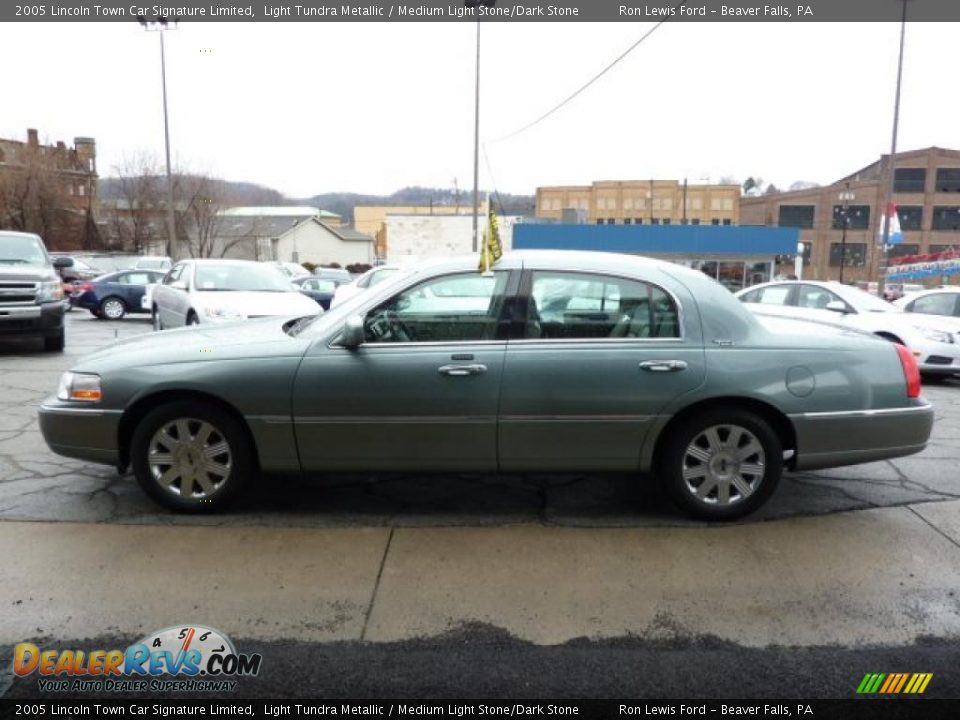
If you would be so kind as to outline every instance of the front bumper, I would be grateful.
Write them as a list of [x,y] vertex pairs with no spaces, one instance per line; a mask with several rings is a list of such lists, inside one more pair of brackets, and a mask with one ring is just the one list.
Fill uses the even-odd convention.
[[118,446],[118,432],[122,411],[79,406],[75,403],[65,403],[51,396],[40,407],[38,413],[38,423],[45,441],[52,451],[63,456],[117,466],[119,457]]
[[55,335],[63,328],[66,305],[65,301],[57,301],[38,305],[0,307],[0,335],[12,336],[21,335]]
[[918,453],[926,447],[933,427],[934,413],[932,405],[924,400],[903,408],[793,414],[790,417],[796,431],[797,445],[793,469],[809,470],[870,462]]

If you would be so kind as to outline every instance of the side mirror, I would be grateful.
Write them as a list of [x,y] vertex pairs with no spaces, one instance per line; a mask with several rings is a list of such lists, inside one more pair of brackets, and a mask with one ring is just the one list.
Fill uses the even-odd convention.
[[348,348],[355,348],[363,344],[365,335],[364,330],[364,320],[362,315],[355,315],[346,319],[340,338],[340,344]]
[[171,283],[169,287],[179,290],[187,291],[187,285],[185,281],[181,280],[177,280]]
[[843,314],[847,314],[847,307],[845,303],[839,300],[829,301],[825,307],[828,311],[837,312]]
[[73,258],[69,257],[58,256],[53,258],[53,266],[59,269],[71,267],[75,264]]

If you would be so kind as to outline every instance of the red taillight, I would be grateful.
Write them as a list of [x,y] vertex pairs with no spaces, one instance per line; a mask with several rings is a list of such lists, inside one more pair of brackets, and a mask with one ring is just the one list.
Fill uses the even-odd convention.
[[902,344],[896,343],[894,345],[900,359],[907,387],[907,394],[908,398],[916,398],[920,396],[921,390],[921,379],[919,369],[916,361],[910,350]]
[[93,284],[88,282],[77,284],[74,287],[74,292],[82,293],[93,290],[94,288]]

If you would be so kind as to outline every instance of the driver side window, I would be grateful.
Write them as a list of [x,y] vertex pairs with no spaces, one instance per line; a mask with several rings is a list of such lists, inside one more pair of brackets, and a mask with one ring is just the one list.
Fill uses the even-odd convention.
[[434,278],[407,289],[390,298],[368,313],[364,321],[365,343],[411,342],[462,342],[491,340],[495,339],[508,273],[496,272],[491,276],[469,273]]

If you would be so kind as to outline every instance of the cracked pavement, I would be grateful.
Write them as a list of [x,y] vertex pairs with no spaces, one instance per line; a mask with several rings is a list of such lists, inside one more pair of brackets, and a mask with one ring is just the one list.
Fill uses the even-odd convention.
[[[5,391],[0,402],[0,519],[238,526],[320,527],[381,526],[393,527],[486,526],[533,522],[554,526],[587,527],[624,527],[697,525],[679,515],[638,478],[630,475],[517,476],[449,475],[408,476],[388,475],[345,476],[298,480],[284,477],[265,478],[229,513],[210,517],[176,516],[159,509],[142,494],[129,473],[121,478],[113,468],[55,456],[45,447],[36,423],[36,406],[55,389],[59,374],[77,358],[114,339],[151,331],[146,317],[131,316],[118,323],[100,322],[79,310],[69,314],[69,339],[65,355],[44,354],[36,344],[4,342],[0,345],[0,385]],[[955,470],[960,454],[960,381],[926,384],[924,392],[935,405],[937,418],[931,443],[923,453],[907,458],[817,472],[787,473],[770,504],[744,522],[960,499],[960,481]]]
[[960,383],[953,380],[924,387],[937,410],[932,442],[923,453],[909,458],[819,472],[786,474],[774,498],[762,511],[738,523],[706,526],[682,517],[634,477],[620,476],[337,476],[318,481],[268,478],[229,513],[206,517],[174,515],[159,509],[115,469],[54,456],[44,445],[35,421],[36,406],[54,390],[60,371],[113,338],[151,331],[146,318],[104,323],[74,311],[69,318],[67,353],[54,356],[31,344],[0,343],[0,589],[0,696],[38,696],[36,679],[15,680],[10,673],[12,644],[24,641],[63,647],[121,647],[155,629],[196,623],[223,630],[240,647],[261,649],[270,670],[245,686],[247,694],[266,696],[543,696],[688,695],[769,697],[783,692],[784,667],[801,679],[794,692],[814,697],[849,697],[865,671],[915,669],[936,673],[928,697],[956,697],[960,649]]

